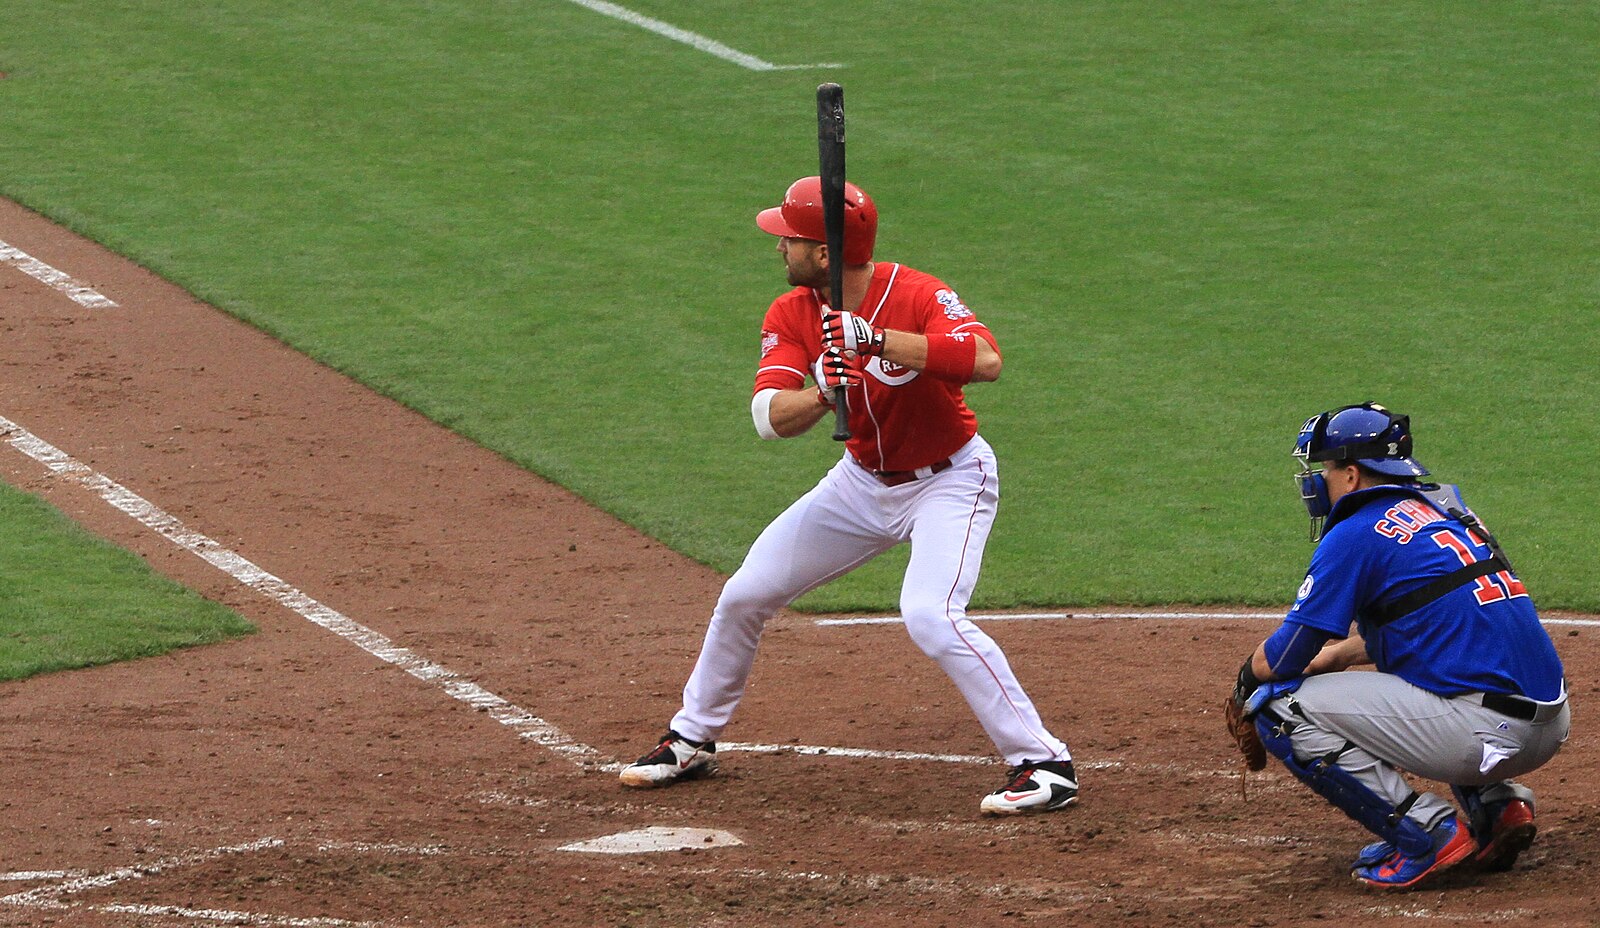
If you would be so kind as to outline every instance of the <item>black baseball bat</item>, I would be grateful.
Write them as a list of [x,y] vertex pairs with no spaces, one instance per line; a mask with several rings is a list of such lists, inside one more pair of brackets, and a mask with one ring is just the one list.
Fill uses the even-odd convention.
[[[818,86],[817,94],[819,161],[827,251],[829,259],[829,277],[832,309],[843,312],[844,228],[845,163],[845,124],[843,90],[839,84],[830,82]],[[838,442],[850,439],[846,390],[841,386],[834,394],[835,425],[832,438]]]

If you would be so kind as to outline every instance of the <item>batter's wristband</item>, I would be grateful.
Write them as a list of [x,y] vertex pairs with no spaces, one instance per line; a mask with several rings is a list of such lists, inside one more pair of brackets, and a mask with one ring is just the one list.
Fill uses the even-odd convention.
[[963,384],[970,383],[975,367],[977,348],[975,335],[960,336],[948,335],[928,335],[927,359],[923,372],[937,379]]

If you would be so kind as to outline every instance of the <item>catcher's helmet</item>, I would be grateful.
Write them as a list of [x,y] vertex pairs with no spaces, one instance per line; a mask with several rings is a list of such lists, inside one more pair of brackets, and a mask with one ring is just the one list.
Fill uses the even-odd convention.
[[1413,441],[1407,416],[1395,414],[1378,404],[1369,402],[1328,411],[1306,421],[1298,437],[1294,454],[1308,464],[1332,461],[1342,464],[1357,463],[1380,474],[1408,478],[1427,476],[1429,471],[1411,457]]
[[1407,416],[1395,414],[1378,404],[1369,402],[1328,411],[1307,419],[1299,432],[1293,454],[1302,465],[1295,478],[1312,521],[1312,540],[1320,537],[1321,521],[1332,509],[1326,479],[1315,465],[1330,460],[1340,465],[1358,464],[1377,473],[1409,480],[1428,475],[1429,471],[1411,456],[1413,443]]
[[[772,235],[826,242],[826,232],[823,211],[822,185],[820,176],[810,176],[796,181],[788,189],[781,205],[761,211],[756,220],[758,227]],[[878,223],[877,209],[870,197],[853,183],[846,182],[844,194],[844,258],[847,265],[863,264],[871,260]]]

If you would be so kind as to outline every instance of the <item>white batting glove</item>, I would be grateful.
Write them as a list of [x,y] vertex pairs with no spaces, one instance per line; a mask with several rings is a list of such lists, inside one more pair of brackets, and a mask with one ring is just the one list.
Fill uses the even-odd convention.
[[884,330],[876,327],[854,313],[830,311],[823,313],[823,344],[848,352],[854,352],[855,357],[868,358],[882,354],[885,336]]

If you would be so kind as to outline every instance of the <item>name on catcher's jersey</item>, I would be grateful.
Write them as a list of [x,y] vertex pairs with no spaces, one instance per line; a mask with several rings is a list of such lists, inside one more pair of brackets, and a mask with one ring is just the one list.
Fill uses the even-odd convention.
[[[927,466],[952,455],[977,433],[977,418],[965,403],[962,387],[874,357],[864,364],[864,386],[849,391],[851,437],[846,448],[859,462],[871,470],[902,471]],[[949,286],[931,275],[898,264],[878,263],[857,314],[878,327],[937,337],[982,338],[998,351],[994,336]],[[801,286],[778,297],[768,310],[762,327],[761,357],[754,384],[754,390],[803,388],[821,349],[821,294]]]

